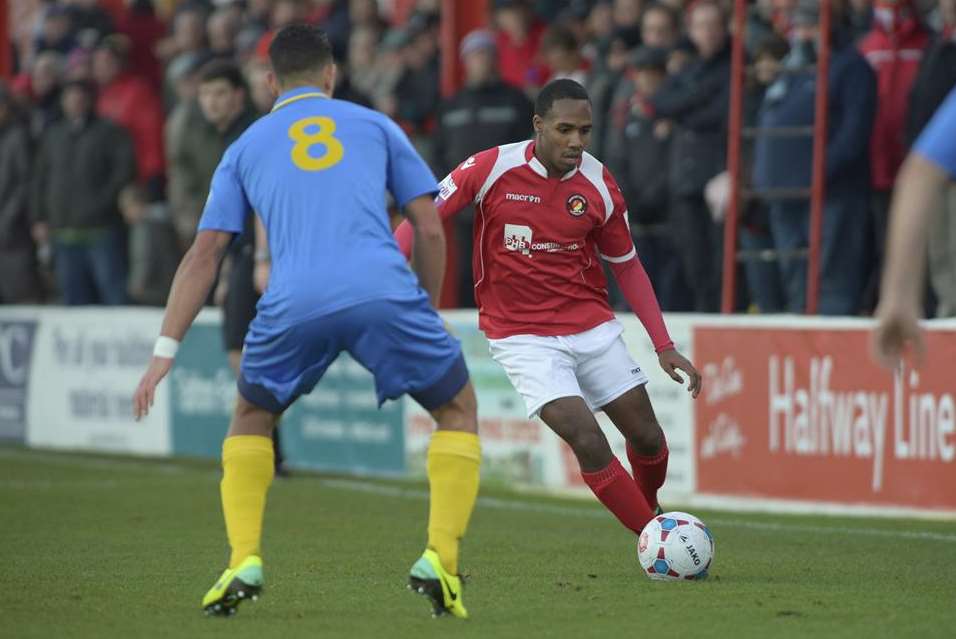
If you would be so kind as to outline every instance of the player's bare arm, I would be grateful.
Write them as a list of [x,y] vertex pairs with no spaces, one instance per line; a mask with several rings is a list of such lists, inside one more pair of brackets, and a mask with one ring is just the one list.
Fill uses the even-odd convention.
[[415,198],[406,205],[406,217],[414,229],[414,242],[412,252],[412,265],[419,278],[422,287],[430,296],[433,306],[438,306],[445,269],[446,244],[440,216],[431,195]]
[[912,153],[900,172],[891,212],[886,266],[882,281],[879,306],[876,312],[878,324],[873,337],[873,352],[878,361],[888,368],[895,368],[907,349],[911,347],[920,362],[926,349],[918,325],[922,297],[928,229],[932,212],[938,210],[940,198],[949,178],[942,168],[917,153]]
[[[207,299],[216,281],[219,266],[233,237],[232,233],[217,231],[200,231],[193,244],[184,257],[175,275],[162,324],[161,336],[177,341],[181,341]],[[137,420],[148,414],[154,400],[156,387],[169,371],[174,358],[154,355],[134,394],[134,415]]]

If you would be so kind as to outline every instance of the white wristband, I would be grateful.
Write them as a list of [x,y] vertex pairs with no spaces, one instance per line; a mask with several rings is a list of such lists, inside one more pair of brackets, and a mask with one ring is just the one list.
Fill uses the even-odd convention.
[[153,353],[154,356],[168,359],[173,359],[177,352],[180,342],[170,337],[164,336],[159,336],[156,341]]

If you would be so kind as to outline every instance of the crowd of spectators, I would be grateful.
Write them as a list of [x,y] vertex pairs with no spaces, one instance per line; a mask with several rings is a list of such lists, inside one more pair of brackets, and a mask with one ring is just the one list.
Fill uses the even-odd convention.
[[[573,78],[588,88],[595,122],[589,150],[614,172],[628,202],[634,241],[666,311],[716,312],[720,303],[731,71],[731,0],[489,0],[488,27],[470,32],[455,50],[441,50],[439,33],[441,1],[399,3],[387,0],[133,0],[100,4],[95,0],[16,0],[16,74],[0,87],[0,303],[163,304],[178,259],[193,238],[213,170],[224,150],[250,123],[271,109],[267,49],[275,29],[300,20],[323,25],[330,37],[340,69],[335,96],[380,110],[400,123],[439,177],[478,150],[531,137],[532,98],[552,78]],[[824,314],[859,315],[874,309],[893,181],[909,147],[956,81],[956,0],[835,0],[832,31],[822,34],[817,0],[757,0],[750,2],[744,40],[748,63],[745,91],[744,181],[747,189],[739,240],[745,250],[738,307],[764,313],[804,311],[813,137],[793,134],[813,126],[816,89],[815,67],[823,37],[831,46],[819,309]],[[951,194],[931,236],[928,296],[937,315],[956,316],[956,194]],[[472,214],[463,211],[454,222],[456,305],[472,306],[470,262]],[[457,93],[441,97],[441,56],[458,57],[465,79]],[[758,135],[761,128],[779,129],[780,135]],[[235,251],[252,251],[248,237]],[[613,289],[612,303],[624,303]]]

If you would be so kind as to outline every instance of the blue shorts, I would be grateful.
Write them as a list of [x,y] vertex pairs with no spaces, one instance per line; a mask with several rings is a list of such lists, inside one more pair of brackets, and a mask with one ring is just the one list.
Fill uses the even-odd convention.
[[435,409],[451,400],[464,386],[469,378],[458,340],[448,334],[441,319],[429,303],[427,296],[423,295],[413,300],[376,300],[340,310],[287,327],[272,327],[258,317],[252,321],[245,339],[238,392],[250,403],[274,413],[281,413],[300,396],[310,392],[342,351],[346,351],[373,374],[379,405],[408,393],[427,410]]

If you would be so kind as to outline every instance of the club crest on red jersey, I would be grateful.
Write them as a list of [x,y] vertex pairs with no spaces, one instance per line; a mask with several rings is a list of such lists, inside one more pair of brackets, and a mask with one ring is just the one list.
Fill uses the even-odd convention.
[[568,213],[575,217],[580,217],[586,213],[588,206],[588,200],[582,195],[577,193],[572,195],[567,199],[566,206]]

